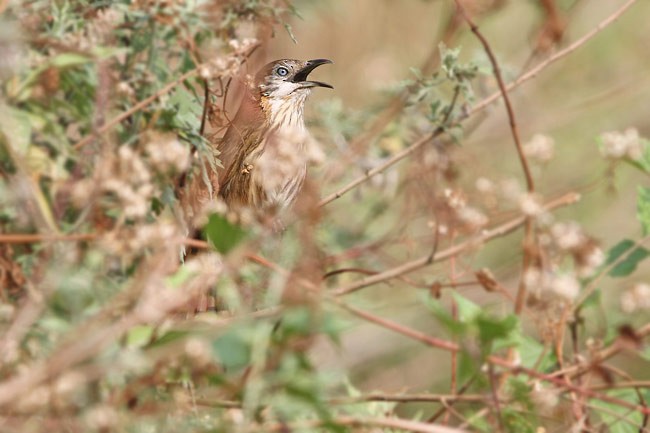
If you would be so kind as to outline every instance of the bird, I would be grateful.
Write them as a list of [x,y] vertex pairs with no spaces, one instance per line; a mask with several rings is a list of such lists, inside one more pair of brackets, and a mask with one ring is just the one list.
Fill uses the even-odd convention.
[[245,96],[231,124],[217,146],[223,170],[218,170],[219,197],[231,208],[237,209],[247,207],[262,212],[276,212],[292,206],[304,182],[310,157],[310,145],[313,140],[306,128],[304,120],[304,104],[313,89],[317,87],[334,88],[330,84],[308,79],[309,74],[320,65],[334,63],[328,59],[299,60],[291,59],[279,59],[266,64],[255,76],[250,90]]
[[222,138],[210,140],[213,152],[219,160],[221,168],[207,162],[195,167],[193,172],[183,174],[178,184],[182,216],[190,234],[203,224],[206,209],[211,207],[217,197],[223,201],[229,209],[237,212],[249,208],[263,220],[269,217],[272,222],[281,210],[291,208],[306,178],[307,166],[314,152],[313,140],[306,128],[304,120],[304,104],[312,89],[319,87],[334,89],[331,84],[308,79],[309,74],[318,66],[334,63],[328,59],[299,60],[291,59],[279,59],[266,64],[252,79],[236,113]]
[[[319,87],[334,89],[330,84],[309,79],[309,74],[318,66],[334,63],[328,59],[297,60],[293,59],[281,59],[270,62],[260,69],[251,82],[232,121],[221,139],[210,140],[221,167],[215,167],[207,161],[194,167],[193,172],[182,173],[177,182],[180,211],[178,215],[185,226],[189,238],[201,240],[199,227],[205,224],[205,211],[217,196],[232,210],[251,209],[265,220],[270,221],[275,231],[281,231],[279,220],[274,220],[275,215],[293,204],[304,183],[308,163],[312,157],[313,141],[304,123],[304,105],[313,88]],[[204,296],[197,302],[196,311],[205,311],[211,302],[216,302],[212,296]],[[198,251],[193,247],[181,250],[181,257],[196,255]]]

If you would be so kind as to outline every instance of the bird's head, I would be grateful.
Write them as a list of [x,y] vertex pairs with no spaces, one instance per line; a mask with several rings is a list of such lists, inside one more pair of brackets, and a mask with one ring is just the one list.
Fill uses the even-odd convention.
[[272,98],[291,98],[296,97],[304,100],[304,96],[309,93],[310,88],[321,87],[334,88],[329,84],[318,81],[308,80],[308,75],[319,65],[334,63],[330,60],[326,59],[317,59],[304,61],[289,59],[283,59],[271,62],[264,66],[256,76],[255,81],[263,97]]

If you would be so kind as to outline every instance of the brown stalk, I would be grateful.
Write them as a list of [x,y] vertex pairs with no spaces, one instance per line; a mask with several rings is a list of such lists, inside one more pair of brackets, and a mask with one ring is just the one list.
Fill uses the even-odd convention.
[[[469,15],[463,6],[460,0],[455,0],[455,4],[472,31],[479,40],[488,56],[493,69],[493,73],[504,101],[509,121],[509,124],[519,159],[524,173],[528,192],[532,194],[535,190],[533,178],[523,147],[519,133],[514,111],[501,72],[499,64],[489,43],[483,34],[479,31],[478,27]],[[514,310],[517,315],[522,311],[524,304],[526,292],[525,277],[527,272],[533,264],[535,255],[534,220],[530,217],[525,220],[525,233],[524,238],[522,271],[519,286],[516,297]]]
[[[458,373],[458,352],[452,352],[451,357],[450,388],[450,392],[457,393],[458,383],[457,385]],[[455,298],[451,296],[451,310],[452,318],[455,322],[459,319],[458,314],[458,306]],[[452,284],[456,279],[456,256],[452,256],[450,259],[450,271]],[[452,232],[451,239],[451,243],[453,244],[457,233]],[[447,421],[451,411],[447,411],[445,415],[445,421]],[[436,230],[436,242],[438,237],[438,230]],[[433,255],[432,260],[435,256],[435,249]],[[453,341],[457,341],[456,336]]]
[[510,127],[513,138],[526,180],[527,189],[530,193],[535,191],[534,183],[528,162],[524,153],[513,108],[501,72],[500,68],[493,51],[489,43],[483,34],[479,31],[478,27],[471,18],[463,6],[460,0],[455,0],[458,9],[472,31],[479,40],[488,56],[503,99],[506,107]]
[[[338,405],[346,405],[358,403],[375,402],[389,402],[410,403],[423,402],[427,403],[456,402],[466,402],[471,403],[480,402],[484,402],[488,397],[484,395],[476,394],[468,394],[464,395],[454,394],[440,394],[418,393],[410,394],[406,393],[394,394],[388,394],[376,392],[354,396],[335,397],[327,400],[327,404]],[[217,407],[240,408],[243,402],[232,400],[198,399],[197,404],[210,407]]]
[[[581,375],[593,369],[594,365],[597,365],[613,357],[618,354],[629,346],[621,343],[619,339],[617,339],[612,344],[593,355],[592,355],[590,360],[583,361],[582,363],[567,367],[549,374],[552,376],[556,376],[560,377],[566,375],[570,375],[573,377]],[[644,338],[650,335],[650,322],[634,332],[637,338]]]
[[209,110],[211,102],[210,101],[210,92],[209,83],[207,79],[203,79],[202,82],[204,90],[204,101],[199,132],[199,135],[203,136],[204,134]]
[[484,395],[476,394],[468,394],[464,395],[458,394],[393,394],[371,393],[353,397],[339,397],[328,401],[328,403],[335,404],[348,404],[360,402],[398,402],[403,403],[426,402],[484,402],[488,397]]
[[498,431],[503,433],[504,429],[503,416],[502,417],[501,407],[499,399],[499,381],[495,372],[494,365],[489,363],[488,368],[488,376],[489,380],[492,399],[494,406],[494,411],[496,415],[497,421]]
[[442,403],[445,414],[452,416],[457,419],[461,423],[458,428],[467,428],[471,423],[468,418],[453,407],[450,403],[444,401],[440,403]]
[[242,428],[241,431],[246,432],[279,432],[283,433],[299,430],[308,430],[332,424],[343,426],[356,427],[372,427],[394,429],[418,433],[466,433],[467,430],[436,425],[410,420],[392,417],[390,418],[377,417],[369,418],[362,418],[346,416],[341,416],[325,421],[318,420],[287,424],[282,422],[271,424],[256,425],[246,428]]
[[[433,263],[445,260],[458,254],[463,251],[483,244],[491,239],[503,236],[511,232],[527,222],[527,216],[519,216],[501,225],[490,230],[487,230],[463,242],[438,252],[432,257],[428,254],[418,259],[413,260],[396,267],[362,279],[344,286],[334,289],[331,293],[337,296],[345,295],[356,291],[362,288],[392,279],[413,271],[427,266]],[[579,199],[579,195],[574,193],[569,193],[547,203],[544,208],[549,210],[575,203]]]
[[[426,420],[431,423],[436,421],[440,416],[447,413],[458,400],[454,401],[455,400],[444,401],[443,407],[441,408],[435,413],[430,417]],[[467,381],[454,395],[457,397],[462,397],[467,390],[473,385],[475,381],[477,376],[475,375]]]
[[0,244],[17,244],[32,243],[48,241],[82,241],[95,239],[97,235],[93,233],[61,234],[38,234],[0,234]]

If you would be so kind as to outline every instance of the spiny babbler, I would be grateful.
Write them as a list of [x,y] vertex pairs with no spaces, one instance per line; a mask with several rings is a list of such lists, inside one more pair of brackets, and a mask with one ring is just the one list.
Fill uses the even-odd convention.
[[301,188],[306,174],[311,138],[304,124],[304,104],[313,87],[333,88],[329,84],[318,81],[308,80],[308,75],[318,66],[332,62],[326,59],[302,60],[282,59],[267,64],[256,75],[250,92],[245,96],[231,125],[218,145],[219,157],[224,168],[218,171],[219,194],[229,207],[234,208],[245,206],[264,211],[280,210],[292,204]]
[[306,175],[307,165],[316,148],[305,126],[303,117],[305,100],[314,87],[333,87],[326,83],[308,80],[308,75],[318,66],[332,62],[326,59],[318,59],[305,61],[284,59],[270,62],[260,70],[250,84],[238,110],[222,139],[213,142],[222,166],[214,170],[209,163],[202,164],[200,174],[195,172],[188,183],[181,188],[181,201],[190,227],[200,219],[206,205],[213,201],[215,193],[232,209],[249,208],[263,215],[272,215],[292,204],[301,188]]

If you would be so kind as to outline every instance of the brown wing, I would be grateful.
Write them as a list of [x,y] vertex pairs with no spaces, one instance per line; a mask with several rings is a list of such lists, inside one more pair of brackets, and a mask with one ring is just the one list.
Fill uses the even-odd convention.
[[[179,199],[186,223],[190,232],[197,226],[197,220],[202,214],[204,208],[217,194],[219,190],[219,184],[216,173],[212,170],[209,164],[205,163],[202,170],[198,168],[194,171],[186,184],[179,190]],[[207,177],[207,182],[203,174],[204,172]]]
[[218,194],[229,205],[249,205],[252,191],[250,177],[245,171],[244,162],[247,156],[256,149],[262,140],[265,128],[265,120],[259,102],[249,93],[243,100],[233,121],[222,138],[212,144],[218,152],[217,157],[220,161],[223,168],[218,168],[216,173],[207,162],[201,167],[195,167],[192,174],[180,192],[180,199],[187,223],[193,228],[196,224],[196,218],[200,217],[206,205],[212,201]]
[[242,103],[235,118],[217,147],[220,153],[219,158],[224,168],[218,170],[220,187],[219,194],[227,204],[250,205],[251,177],[245,163],[248,156],[255,151],[262,142],[266,128],[266,122],[258,101],[249,96]]
[[[223,138],[212,142],[216,156],[220,161],[223,168],[218,168],[215,172],[208,162],[204,163],[202,167],[196,165],[187,176],[187,182],[182,185],[179,191],[180,202],[186,220],[190,227],[195,227],[195,219],[201,215],[204,208],[209,203],[218,195],[222,196],[226,202],[230,202],[232,189],[237,183],[237,174],[243,160],[243,153],[247,147],[247,143],[255,142],[263,120],[259,108],[255,111],[255,105],[259,106],[249,94],[242,103],[232,123]],[[239,185],[237,189],[245,187],[245,185]]]

